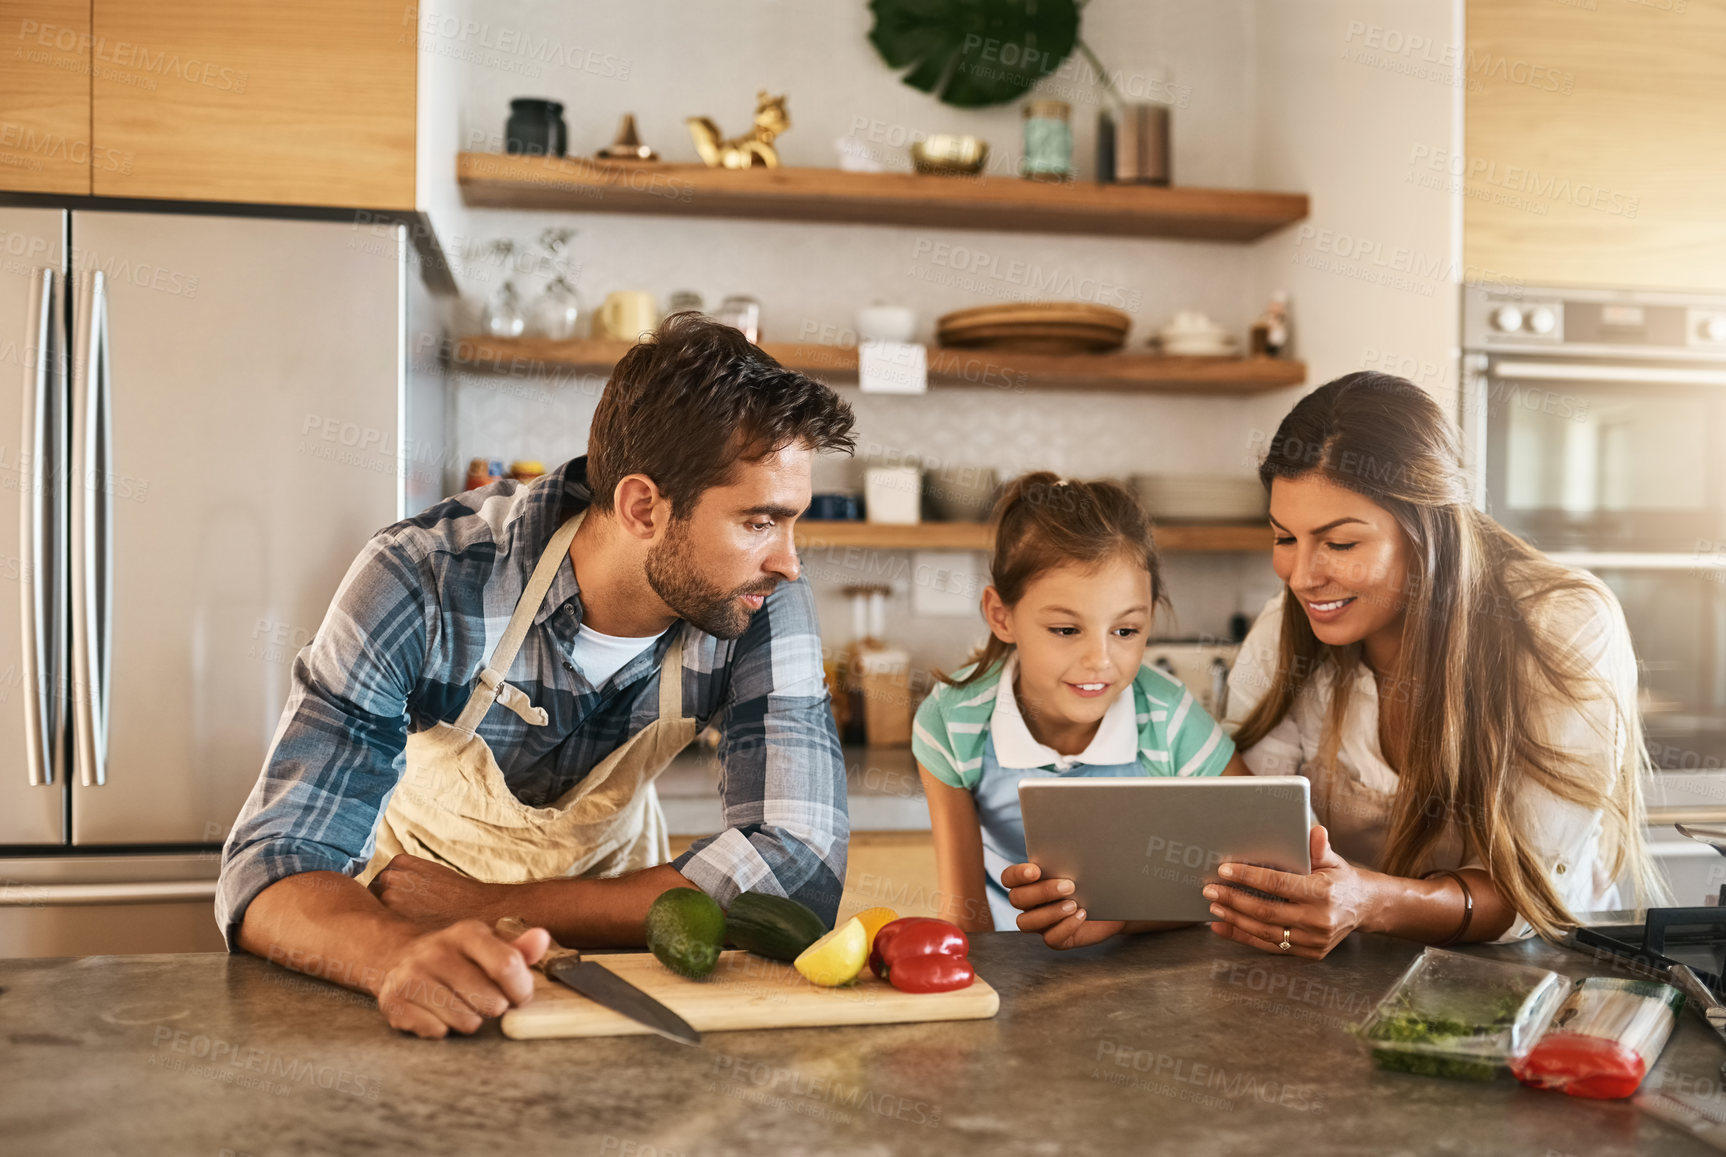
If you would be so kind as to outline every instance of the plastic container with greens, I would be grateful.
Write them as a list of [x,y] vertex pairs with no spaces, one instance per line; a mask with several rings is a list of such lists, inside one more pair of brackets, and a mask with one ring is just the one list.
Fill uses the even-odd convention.
[[1529,1051],[1569,991],[1569,983],[1550,970],[1428,948],[1416,959],[1363,1022],[1352,1029],[1380,1069],[1456,1079],[1491,1081]]

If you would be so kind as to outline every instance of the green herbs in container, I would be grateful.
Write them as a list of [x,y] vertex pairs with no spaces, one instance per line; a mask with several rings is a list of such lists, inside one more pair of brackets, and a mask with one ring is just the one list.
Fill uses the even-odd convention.
[[1569,985],[1553,971],[1427,948],[1405,972],[1364,1021],[1352,1030],[1382,1070],[1466,1080],[1491,1081],[1529,1050],[1567,993]]

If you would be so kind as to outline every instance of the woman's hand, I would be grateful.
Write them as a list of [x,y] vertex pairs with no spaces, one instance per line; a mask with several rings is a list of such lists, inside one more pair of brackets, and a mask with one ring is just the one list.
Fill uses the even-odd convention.
[[1281,954],[1285,930],[1291,946],[1285,953],[1321,960],[1352,931],[1366,923],[1375,903],[1369,874],[1358,870],[1333,851],[1323,826],[1314,826],[1310,832],[1312,869],[1311,875],[1296,875],[1238,863],[1221,864],[1218,872],[1228,884],[1236,884],[1285,899],[1268,901],[1222,884],[1207,885],[1203,891],[1218,921],[1210,926],[1217,934],[1264,951]]
[[1039,933],[1051,949],[1067,949],[1088,946],[1102,941],[1123,931],[1127,924],[1120,921],[1088,921],[1085,912],[1070,898],[1074,890],[1073,881],[1062,878],[1043,879],[1040,868],[1036,864],[1022,863],[1007,867],[1002,873],[1002,884],[1009,889],[1009,900],[1021,913],[1016,922],[1021,931]]

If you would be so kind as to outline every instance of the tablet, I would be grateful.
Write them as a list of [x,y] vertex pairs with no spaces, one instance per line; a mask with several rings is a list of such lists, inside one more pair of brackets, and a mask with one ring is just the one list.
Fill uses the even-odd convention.
[[1234,776],[1193,778],[1162,777],[1035,778],[1018,784],[1028,857],[1045,876],[1073,879],[1076,900],[1092,920],[1214,921],[1201,889],[1206,883],[1222,883],[1215,870],[1222,862],[1242,862],[1303,875],[1311,872],[1309,781],[1301,776]]

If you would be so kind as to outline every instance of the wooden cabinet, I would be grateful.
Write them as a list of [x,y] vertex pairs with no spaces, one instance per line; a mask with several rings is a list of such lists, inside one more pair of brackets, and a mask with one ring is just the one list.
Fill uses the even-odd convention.
[[0,0],[0,191],[84,195],[91,193],[90,91],[92,54],[90,0]]
[[0,53],[0,189],[183,200],[413,209],[415,202],[417,8],[378,0],[312,0],[295,4],[237,0],[0,0],[0,39],[18,48]]
[[[1445,158],[1441,178],[1465,194],[1464,245],[1468,279],[1480,282],[1726,290],[1726,27],[1726,0],[1654,0],[1532,4],[1525,0],[1467,0],[1465,156]],[[1438,179],[1429,166],[1416,164],[1420,179]]]

